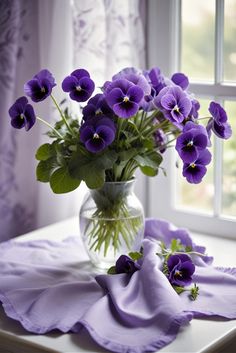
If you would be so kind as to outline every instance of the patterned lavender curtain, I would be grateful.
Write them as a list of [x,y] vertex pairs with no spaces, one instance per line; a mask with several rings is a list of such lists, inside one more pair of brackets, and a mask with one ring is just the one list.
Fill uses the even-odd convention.
[[[28,133],[23,130],[13,130],[9,124],[8,109],[15,99],[23,95],[23,84],[42,68],[49,68],[57,78],[58,86],[54,94],[61,99],[60,84],[63,77],[71,72],[74,68],[81,67],[88,69],[97,84],[101,84],[105,79],[109,79],[113,73],[126,66],[144,67],[145,63],[144,36],[143,24],[140,14],[145,5],[145,0],[76,0],[72,1],[58,0],[0,0],[0,7],[0,242],[44,225],[63,219],[77,213],[83,197],[84,190],[83,186],[77,191],[67,195],[53,195],[48,185],[38,183],[35,179],[35,164],[34,155],[37,147],[45,138],[42,133],[46,130],[38,124]],[[35,106],[38,114],[52,122],[55,121],[54,111],[49,102]]]

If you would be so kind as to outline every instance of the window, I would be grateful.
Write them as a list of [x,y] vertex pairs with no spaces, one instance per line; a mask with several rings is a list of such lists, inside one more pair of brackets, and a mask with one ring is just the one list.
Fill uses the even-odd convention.
[[159,66],[166,75],[181,71],[188,75],[191,83],[189,90],[194,93],[201,104],[201,117],[209,116],[208,109],[209,101],[215,100],[224,105],[229,117],[234,133],[231,139],[223,142],[218,139],[213,139],[212,148],[214,159],[203,182],[197,185],[189,185],[181,175],[183,167],[175,168],[177,157],[174,151],[168,152],[166,167],[168,177],[161,176],[147,181],[150,199],[149,206],[149,215],[166,218],[178,225],[187,227],[193,230],[216,235],[234,237],[236,236],[236,41],[236,0],[156,0],[149,0],[148,43],[148,58],[149,66]]

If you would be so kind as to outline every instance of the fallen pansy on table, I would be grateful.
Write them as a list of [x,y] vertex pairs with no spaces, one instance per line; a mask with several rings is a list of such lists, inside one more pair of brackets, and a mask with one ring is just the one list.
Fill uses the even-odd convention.
[[205,255],[205,248],[194,244],[186,230],[177,228],[163,220],[147,219],[145,227],[145,238],[143,242],[141,252],[122,256],[111,271],[116,275],[106,274],[99,275],[92,272],[81,251],[81,260],[78,248],[80,243],[78,237],[69,237],[59,242],[44,240],[19,242],[14,239],[0,244],[0,299],[7,316],[19,321],[27,331],[43,334],[57,328],[63,332],[72,332],[79,333],[82,327],[86,328],[92,338],[101,346],[115,352],[141,352],[156,351],[174,340],[180,327],[187,324],[194,318],[220,317],[224,319],[236,319],[236,268],[216,268],[211,265],[213,258]]

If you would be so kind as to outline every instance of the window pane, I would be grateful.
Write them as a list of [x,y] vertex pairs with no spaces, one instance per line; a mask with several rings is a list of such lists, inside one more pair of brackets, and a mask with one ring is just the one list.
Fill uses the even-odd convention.
[[181,70],[190,77],[190,80],[199,81],[203,80],[212,81],[214,80],[214,36],[215,14],[215,0],[182,0],[182,37]]
[[[189,184],[186,180],[182,175],[182,162],[183,161],[179,160],[179,166],[176,177],[176,207],[183,209],[191,209],[200,212],[209,213],[213,214],[213,198],[214,194],[213,173],[213,162],[207,168],[207,173],[200,184]],[[205,100],[201,99],[203,100],[199,100],[201,105],[201,117],[205,117],[209,116],[208,108],[209,106],[209,100]],[[211,154],[214,147],[212,143],[210,150]],[[202,121],[203,122],[207,123],[207,119]]]
[[235,42],[236,34],[236,0],[225,0],[225,9],[224,32],[224,80],[227,81],[236,81],[236,40]]
[[223,188],[222,207],[222,211],[224,215],[236,217],[236,102],[229,102],[229,101],[225,103],[225,109],[227,112],[229,119],[233,132],[233,136],[229,140],[225,141],[223,145],[224,150],[223,171]]

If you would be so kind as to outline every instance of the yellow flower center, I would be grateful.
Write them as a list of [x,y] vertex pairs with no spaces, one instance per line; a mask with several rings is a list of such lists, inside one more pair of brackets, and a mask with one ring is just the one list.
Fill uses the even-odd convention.
[[100,136],[96,133],[94,133],[93,137],[94,139],[98,139],[99,137]]
[[193,145],[193,141],[190,141],[187,143],[187,147],[192,147]]
[[76,90],[79,91],[83,90],[82,89],[80,86],[76,86]]
[[95,111],[95,115],[99,115],[102,114],[102,110],[100,108]]
[[179,107],[176,105],[173,110],[177,113],[181,112],[179,111]]
[[175,273],[175,277],[182,277],[182,272],[178,270],[176,270]]
[[127,96],[126,95],[123,99],[124,102],[128,102],[129,101],[129,97]]
[[22,112],[20,115],[20,119],[23,120],[24,120],[24,114]]
[[44,87],[42,87],[41,90],[42,93],[45,93],[46,91]]
[[191,166],[191,168],[195,168],[196,167],[195,163],[193,163],[189,166]]

